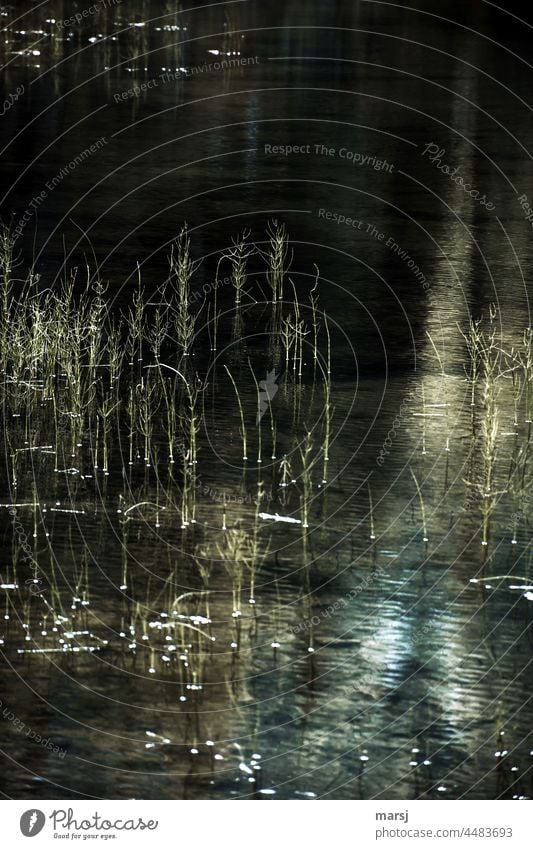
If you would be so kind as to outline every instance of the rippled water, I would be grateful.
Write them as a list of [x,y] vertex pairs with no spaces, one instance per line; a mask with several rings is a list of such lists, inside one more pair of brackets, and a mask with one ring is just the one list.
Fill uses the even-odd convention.
[[[492,519],[488,553],[481,544],[479,506],[468,508],[468,486],[480,463],[472,431],[464,333],[471,314],[486,321],[494,303],[499,344],[517,348],[530,321],[531,230],[518,197],[531,191],[528,29],[485,5],[476,17],[454,3],[426,3],[423,13],[378,2],[191,5],[138,0],[60,27],[83,3],[19,4],[2,9],[5,113],[0,121],[3,220],[20,227],[18,275],[32,265],[42,287],[56,287],[71,268],[89,263],[108,284],[109,309],[127,309],[140,271],[145,291],[155,298],[166,276],[171,242],[187,220],[198,268],[193,283],[213,315],[216,262],[242,229],[265,251],[267,223],[276,217],[286,224],[293,256],[290,274],[302,305],[319,274],[320,304],[330,318],[332,441],[326,485],[319,465],[312,481],[307,582],[300,525],[262,518],[261,538],[271,549],[259,571],[252,606],[246,586],[238,649],[228,575],[218,564],[211,577],[210,627],[217,638],[208,651],[196,632],[190,631],[196,678],[165,653],[165,616],[172,606],[168,588],[198,589],[189,554],[194,542],[212,550],[238,518],[251,534],[259,474],[268,492],[261,510],[270,515],[300,517],[300,482],[281,489],[280,457],[288,451],[295,469],[301,460],[293,441],[312,428],[318,452],[324,425],[323,381],[314,381],[310,344],[301,385],[283,367],[273,403],[278,443],[276,461],[269,460],[270,426],[262,431],[264,461],[258,471],[254,376],[265,379],[272,339],[264,261],[252,259],[242,329],[236,328],[232,287],[216,290],[221,315],[216,353],[202,334],[191,360],[208,385],[201,416],[197,529],[183,532],[176,504],[179,487],[161,453],[158,476],[139,458],[129,468],[126,431],[115,431],[109,476],[92,468],[95,433],[88,428],[70,474],[56,472],[50,448],[21,452],[13,489],[12,451],[48,444],[45,424],[12,420],[13,407],[4,399],[2,582],[8,585],[19,532],[6,506],[16,501],[18,522],[44,573],[36,593],[27,566],[20,569],[18,590],[4,588],[6,611],[2,629],[2,793],[14,798],[508,798],[531,795],[531,580],[528,476],[519,494],[508,490],[516,449],[530,442],[522,408],[515,425],[512,381],[502,376],[496,475],[500,497]],[[231,368],[243,400],[252,451],[243,472],[239,410],[224,365]],[[124,538],[120,497],[167,504],[167,512],[135,511]],[[66,652],[51,629],[61,608],[69,630]],[[181,602],[181,615],[206,617],[205,599]],[[473,199],[445,171],[458,171],[479,196]],[[382,465],[375,462],[392,428],[391,448]],[[240,67],[218,68],[224,57],[247,59]],[[122,589],[125,551],[128,562],[127,590]],[[59,750],[36,742],[37,733]],[[98,149],[75,159],[101,139]]]

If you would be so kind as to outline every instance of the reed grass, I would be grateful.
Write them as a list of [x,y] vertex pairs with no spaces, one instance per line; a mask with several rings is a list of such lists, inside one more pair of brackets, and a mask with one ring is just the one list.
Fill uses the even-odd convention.
[[190,309],[191,287],[191,280],[200,263],[193,261],[190,255],[190,239],[186,225],[173,245],[170,258],[170,281],[172,293],[172,301],[174,308],[174,328],[178,342],[182,349],[183,355],[187,356],[190,352],[190,347],[195,334],[195,321],[194,312]]
[[283,289],[285,274],[287,270],[288,262],[288,238],[285,227],[276,220],[272,220],[268,225],[267,233],[269,244],[267,251],[268,268],[267,277],[271,291],[272,303],[274,305],[283,300]]
[[465,484],[477,496],[481,517],[481,543],[486,553],[488,549],[492,515],[499,496],[507,492],[507,488],[498,489],[496,482],[496,467],[497,453],[500,440],[500,425],[501,415],[499,407],[499,399],[502,378],[506,370],[502,368],[502,350],[498,343],[494,326],[496,311],[491,307],[490,314],[490,325],[487,331],[483,331],[480,322],[470,322],[470,334],[476,342],[470,342],[470,348],[475,347],[476,364],[475,369],[477,393],[480,397],[480,408],[481,422],[475,443],[478,452],[477,475],[475,479],[465,480]]
[[151,447],[154,423],[157,406],[157,388],[155,384],[143,377],[140,384],[137,385],[136,390],[137,395],[136,404],[136,409],[138,413],[138,428],[143,438],[144,452],[144,461],[147,467],[150,467]]
[[119,409],[121,405],[121,401],[116,399],[110,392],[106,392],[103,396],[98,406],[98,411],[99,423],[101,422],[102,441],[103,451],[103,471],[104,475],[109,475],[109,457],[112,429],[111,417],[115,411]]
[[309,526],[309,508],[312,498],[312,471],[315,461],[312,456],[313,446],[312,435],[310,431],[307,431],[299,449],[301,464],[301,473],[300,478],[302,487],[301,500],[301,512],[302,528],[307,529]]
[[240,396],[234,379],[227,365],[223,366],[227,372],[233,386],[237,400],[240,417],[240,430],[242,442],[243,460],[247,461],[247,444],[246,429],[243,409]]
[[[69,566],[68,577],[74,576],[74,591],[67,594],[51,571],[53,558],[42,545],[48,532],[39,517],[40,491],[30,488],[33,457],[43,464],[56,460],[52,488],[61,509],[66,505],[63,472],[75,464],[80,474],[68,479],[70,500],[88,498],[87,513],[109,506],[104,488],[95,486],[95,496],[84,494],[92,484],[87,471],[90,461],[109,478],[109,493],[116,496],[113,480],[121,460],[123,479],[117,519],[120,556],[109,564],[110,574],[126,597],[121,601],[126,645],[139,654],[141,667],[171,677],[173,669],[186,699],[203,685],[212,639],[220,626],[208,620],[223,609],[237,650],[244,644],[243,599],[249,602],[256,627],[262,627],[262,617],[255,614],[256,606],[271,604],[257,583],[272,544],[264,535],[265,519],[299,523],[291,516],[280,516],[280,504],[293,506],[301,520],[302,585],[311,611],[310,587],[315,567],[311,552],[315,483],[326,484],[333,447],[333,404],[331,323],[318,309],[318,275],[305,304],[289,276],[288,237],[281,225],[271,225],[267,274],[273,304],[278,308],[280,349],[285,361],[285,381],[279,407],[269,402],[269,418],[258,424],[258,457],[262,471],[254,477],[256,500],[254,507],[243,504],[238,523],[232,508],[220,508],[198,500],[196,494],[204,462],[207,434],[202,432],[202,369],[212,367],[205,335],[191,309],[191,295],[197,265],[192,261],[189,237],[185,229],[173,245],[169,277],[152,303],[145,294],[139,271],[130,308],[120,315],[107,313],[108,292],[97,276],[86,283],[68,275],[58,291],[38,294],[35,279],[27,284],[25,298],[13,298],[11,260],[6,260],[9,296],[0,277],[0,295],[10,317],[0,325],[0,348],[5,379],[1,386],[12,502],[29,503],[34,513],[27,521],[31,553],[40,568],[43,558],[52,584],[47,608],[39,597],[24,605],[24,619],[34,640],[41,616],[51,617],[66,614],[69,624],[89,619],[91,595],[89,560]],[[466,374],[471,402],[475,452],[471,481],[482,541],[488,546],[499,488],[499,455],[506,412],[502,387],[503,376],[512,381],[515,452],[506,487],[521,510],[511,529],[515,543],[520,521],[526,521],[533,370],[530,333],[507,356],[504,371],[498,336],[473,319],[465,333],[467,355]],[[237,237],[227,257],[232,264],[232,286],[223,295],[240,307],[250,282],[248,268],[253,249],[247,232]],[[299,402],[315,393],[316,364],[324,351],[325,366],[316,394],[324,406],[323,431],[315,430],[316,456],[309,421],[314,408]],[[172,573],[161,590],[139,573],[131,545]],[[249,459],[245,407],[231,370],[225,366],[238,407],[243,460]],[[198,315],[208,311],[226,340],[230,334],[226,311],[203,304]],[[14,537],[9,577],[24,579],[20,544]],[[420,506],[424,542],[428,542],[426,506],[415,472],[411,470]],[[272,648],[278,649],[284,623],[281,602],[274,617]],[[370,541],[376,538],[373,493],[368,482],[368,518]],[[304,345],[312,346],[312,391],[308,392]],[[270,485],[276,503],[265,516],[261,504]],[[442,382],[448,380],[440,355],[430,336]],[[165,613],[169,623],[152,627],[154,598],[158,617]],[[272,440],[272,472],[266,462],[269,426]],[[270,523],[273,537],[292,526]],[[192,577],[195,595],[186,598],[182,591]],[[248,360],[258,395],[256,360]],[[73,553],[78,548],[74,518],[71,524]],[[249,329],[246,309],[239,312],[244,330]],[[225,605],[216,591],[230,586]],[[119,457],[120,438],[125,430],[124,457]],[[169,636],[177,653],[164,651]],[[424,431],[424,449],[430,450],[430,434]],[[46,450],[31,455],[37,441]],[[433,406],[423,396],[423,413]],[[314,649],[314,634],[309,631],[309,650]],[[305,308],[310,310],[309,326],[304,322]],[[174,549],[179,542],[179,557],[166,551]],[[291,304],[283,300],[292,286]],[[97,437],[87,445],[87,432]],[[315,492],[325,502],[321,485]],[[98,540],[106,569],[106,553]]]
[[281,328],[281,339],[283,348],[285,352],[285,371],[286,379],[288,378],[289,370],[289,360],[291,351],[296,345],[296,332],[293,326],[293,318],[291,314],[283,320]]
[[253,255],[254,251],[253,247],[248,242],[251,234],[249,230],[244,230],[237,238],[233,240],[233,245],[225,256],[230,260],[232,268],[231,275],[233,285],[235,293],[235,306],[238,310],[242,302],[242,298],[247,277],[247,261]]
[[423,535],[423,541],[427,544],[429,540],[428,535],[426,517],[425,505],[423,495],[416,476],[412,468],[410,468],[410,472],[414,482],[419,500],[422,523]]
[[373,505],[371,487],[369,481],[367,484],[368,491],[369,505],[370,534],[369,539],[373,542],[376,538],[375,533]]
[[318,360],[318,341],[320,326],[318,318],[318,293],[317,293],[320,276],[318,267],[315,265],[316,276],[314,286],[310,291],[309,296],[312,314],[313,340],[313,374],[316,378],[316,371]]
[[242,618],[242,592],[245,572],[251,572],[255,569],[254,560],[256,553],[254,542],[244,531],[237,527],[225,530],[223,541],[217,544],[218,556],[223,563],[226,571],[231,581],[234,628],[234,648],[239,649],[241,644]]
[[483,335],[481,329],[481,319],[475,320],[470,316],[468,329],[465,333],[460,327],[459,330],[465,341],[468,355],[468,368],[465,368],[466,377],[470,387],[470,404],[472,412],[471,421],[473,434],[475,431],[475,421],[476,391],[478,387],[481,370],[481,355],[484,345]]

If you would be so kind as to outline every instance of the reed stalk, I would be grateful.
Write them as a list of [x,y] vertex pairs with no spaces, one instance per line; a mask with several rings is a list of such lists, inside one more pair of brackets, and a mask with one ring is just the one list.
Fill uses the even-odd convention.
[[231,277],[233,286],[235,293],[235,305],[237,309],[241,306],[242,296],[247,277],[247,261],[254,251],[252,247],[247,243],[250,236],[250,230],[245,230],[237,238],[233,240],[233,246],[225,256],[230,260],[232,268]]
[[174,326],[177,339],[184,356],[189,356],[190,348],[195,332],[195,316],[190,308],[191,286],[191,280],[200,263],[193,261],[190,255],[190,239],[186,225],[173,244],[170,259],[170,282],[173,295],[172,301],[175,313]]
[[370,540],[373,541],[376,539],[375,533],[374,522],[373,505],[371,488],[369,481],[367,484],[368,489],[369,505],[370,534]]
[[461,334],[465,340],[469,362],[469,368],[466,374],[466,378],[470,386],[470,404],[472,412],[471,419],[473,434],[475,431],[475,419],[476,391],[480,375],[481,365],[481,354],[483,347],[483,335],[481,329],[481,319],[475,320],[471,317],[469,321],[468,331],[465,333],[459,328]]
[[268,224],[267,234],[269,241],[269,247],[267,251],[268,265],[269,268],[267,278],[271,289],[273,305],[283,300],[283,286],[288,254],[288,238],[284,225],[279,224],[276,219]]
[[237,399],[239,409],[241,426],[240,430],[241,434],[243,450],[243,460],[247,460],[247,447],[246,430],[243,409],[239,393],[234,378],[226,364],[224,367],[228,374],[232,383]]
[[426,514],[424,501],[421,489],[415,474],[412,468],[410,468],[410,472],[414,481],[418,496],[420,507],[422,521],[423,535],[423,541],[427,544],[429,540],[427,531]]

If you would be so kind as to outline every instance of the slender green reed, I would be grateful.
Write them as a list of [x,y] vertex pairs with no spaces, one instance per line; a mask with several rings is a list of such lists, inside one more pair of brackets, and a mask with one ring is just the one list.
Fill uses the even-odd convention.
[[368,491],[369,505],[370,537],[370,540],[374,541],[376,538],[375,534],[374,519],[373,505],[371,487],[369,481],[367,484]]
[[425,506],[422,492],[420,487],[416,476],[412,468],[410,468],[410,472],[414,481],[418,496],[419,500],[421,514],[423,533],[423,541],[427,544],[429,540],[428,537]]
[[170,280],[175,317],[174,322],[174,327],[177,339],[182,349],[183,355],[187,356],[190,352],[190,348],[195,332],[195,316],[190,307],[191,289],[191,280],[200,263],[193,261],[190,255],[190,239],[186,225],[173,244],[170,259]]
[[239,393],[234,379],[226,364],[224,367],[228,374],[232,383],[236,396],[238,404],[240,416],[241,426],[241,434],[243,450],[243,460],[247,460],[247,443],[245,422],[243,409]]
[[287,268],[288,246],[288,238],[284,225],[280,224],[276,219],[268,223],[267,233],[269,241],[269,247],[267,251],[268,264],[269,268],[267,276],[272,295],[272,303],[275,304],[283,300],[283,289],[284,279]]
[[237,238],[233,240],[233,245],[226,255],[230,261],[232,267],[231,278],[235,293],[235,305],[237,309],[241,304],[247,277],[247,261],[254,252],[253,248],[248,242],[250,235],[250,230],[245,230]]

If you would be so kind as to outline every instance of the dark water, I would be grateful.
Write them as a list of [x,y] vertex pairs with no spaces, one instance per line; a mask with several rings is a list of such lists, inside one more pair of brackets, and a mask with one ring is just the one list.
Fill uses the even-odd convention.
[[[190,650],[202,690],[186,689],[192,679],[166,660],[161,614],[172,608],[168,585],[191,589],[189,542],[176,514],[135,513],[125,540],[117,509],[120,495],[153,502],[158,485],[172,502],[173,481],[162,471],[159,483],[140,461],[122,477],[127,445],[115,437],[109,477],[90,468],[90,431],[70,474],[57,474],[46,448],[20,460],[14,492],[10,455],[28,436],[4,415],[3,504],[20,503],[18,518],[43,569],[43,596],[27,591],[22,572],[18,593],[5,588],[1,705],[25,727],[4,716],[0,729],[3,794],[17,798],[510,798],[531,795],[531,576],[528,478],[517,498],[507,490],[494,511],[488,555],[480,543],[478,506],[467,510],[467,480],[478,459],[471,443],[470,389],[465,379],[465,331],[470,315],[487,319],[491,303],[502,348],[518,347],[530,322],[531,227],[518,197],[532,198],[530,27],[486,4],[423,3],[418,11],[375,2],[324,2],[179,4],[138,0],[86,17],[80,25],[58,26],[84,3],[19,4],[2,9],[4,96],[25,89],[0,120],[2,220],[19,227],[17,275],[31,266],[42,286],[56,287],[72,267],[90,264],[108,284],[109,310],[128,307],[140,268],[145,291],[155,295],[164,280],[172,241],[186,220],[191,234],[198,290],[212,282],[220,255],[243,228],[265,250],[268,221],[283,220],[290,236],[292,281],[302,303],[319,273],[320,304],[329,317],[332,347],[332,446],[326,486],[316,476],[310,514],[310,584],[306,584],[300,527],[264,519],[271,549],[258,574],[254,606],[243,589],[242,636],[235,650],[231,592],[223,569],[215,568],[210,618],[218,641],[207,655],[194,631]],[[259,303],[245,306],[243,333],[232,333],[233,295],[226,287],[217,296],[223,315],[216,358],[202,336],[195,354],[196,367],[208,381],[201,426],[199,524],[208,547],[239,517],[251,529],[259,474],[250,357],[257,375],[269,362],[268,309]],[[275,488],[263,511],[298,517],[299,495],[295,485],[281,502],[279,459],[286,450],[296,468],[300,458],[291,437],[310,427],[320,441],[325,414],[322,389],[314,391],[309,365],[299,395],[285,374],[276,399],[277,460],[263,463],[261,477]],[[502,375],[496,482],[503,493],[518,440],[530,442],[523,414],[515,427],[512,381]],[[235,374],[250,425],[252,459],[243,473],[238,407],[223,364]],[[17,530],[3,506],[2,580],[8,583]],[[76,634],[66,640],[81,651],[59,651],[49,628],[60,607]],[[253,259],[249,289],[260,303],[266,288],[264,263]],[[382,466],[375,459],[393,426],[392,448]],[[217,68],[224,54],[247,60],[239,67]],[[28,727],[61,749],[58,753],[36,742]],[[128,590],[121,590],[124,551],[129,563]],[[411,469],[423,493],[427,532]],[[204,604],[182,608],[189,615],[205,615]],[[223,494],[245,501],[228,505],[224,521]],[[263,432],[265,458],[270,450],[268,425]],[[454,181],[454,168],[474,194]]]

